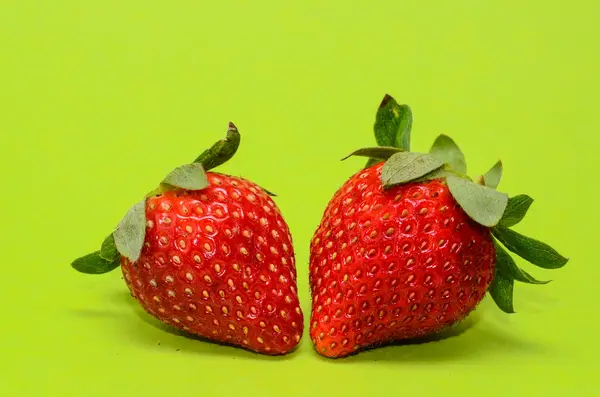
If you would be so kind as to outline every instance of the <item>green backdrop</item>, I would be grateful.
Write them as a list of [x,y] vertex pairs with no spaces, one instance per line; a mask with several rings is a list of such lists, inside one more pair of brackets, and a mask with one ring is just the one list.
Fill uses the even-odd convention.
[[[0,115],[2,190],[0,197],[2,262],[1,273],[0,396],[43,396],[308,396],[478,395],[598,395],[598,357],[596,285],[600,273],[596,256],[599,220],[597,202],[599,55],[598,3],[590,0],[547,1],[279,1],[30,1],[7,0],[0,4]],[[296,248],[303,311],[310,313],[307,273],[309,241],[329,198],[348,176],[364,164],[363,159],[338,160],[352,150],[374,143],[372,129],[376,108],[386,92],[414,111],[413,149],[426,151],[438,133],[449,134],[463,147],[473,174],[484,172],[500,157],[506,172],[501,188],[510,194],[527,193],[536,199],[526,221],[516,229],[544,240],[572,259],[564,269],[549,272],[533,269],[534,275],[555,280],[547,286],[516,286],[516,315],[504,315],[487,300],[465,334],[427,344],[383,348],[333,362],[314,354],[307,332],[297,352],[282,358],[271,358],[175,336],[148,319],[131,300],[118,272],[98,277],[76,274],[69,265],[72,259],[95,248],[134,202],[175,166],[191,160],[202,149],[222,137],[230,120],[236,123],[243,137],[238,155],[220,170],[249,178],[280,195],[276,200],[290,225]]]

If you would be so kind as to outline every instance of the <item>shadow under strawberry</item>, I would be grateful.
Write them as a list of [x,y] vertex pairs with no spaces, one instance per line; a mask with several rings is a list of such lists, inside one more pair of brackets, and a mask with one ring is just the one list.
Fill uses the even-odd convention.
[[[432,344],[460,336],[468,331],[478,324],[481,320],[481,313],[476,310],[460,321],[447,328],[435,333],[413,338],[380,342],[365,346],[361,349],[340,357],[328,357],[322,356],[323,359],[333,359],[339,361],[344,358],[358,358],[361,362],[362,360],[369,361],[376,360],[380,357],[386,357],[390,354],[393,354],[395,360],[401,360],[406,359],[407,353],[398,355],[398,349],[392,349],[395,347],[406,347]],[[457,351],[449,355],[445,353],[448,359],[459,359],[464,355],[464,351]],[[363,353],[369,353],[366,357]],[[422,357],[413,357],[419,359]]]
[[205,355],[215,355],[230,356],[243,359],[247,359],[271,361],[283,361],[291,359],[297,351],[300,344],[293,350],[284,355],[266,355],[257,353],[237,345],[214,341],[207,338],[189,333],[171,326],[162,322],[150,315],[141,308],[130,294],[126,292],[120,292],[114,295],[116,301],[119,302],[135,313],[135,321],[131,322],[130,326],[135,327],[135,332],[136,338],[141,337],[145,339],[144,344],[152,344],[161,349],[165,348],[186,353]]
[[[508,329],[503,329],[494,323],[490,311],[498,309],[486,305],[486,300],[466,318],[439,332],[422,337],[395,341],[383,344],[374,344],[342,357],[329,357],[318,355],[322,361],[333,361],[337,364],[368,363],[380,361],[395,362],[399,364],[419,363],[455,362],[499,354],[533,355],[541,360],[545,355],[553,353],[551,347],[534,340],[526,340],[517,335],[510,333]],[[494,302],[487,302],[492,306]]]

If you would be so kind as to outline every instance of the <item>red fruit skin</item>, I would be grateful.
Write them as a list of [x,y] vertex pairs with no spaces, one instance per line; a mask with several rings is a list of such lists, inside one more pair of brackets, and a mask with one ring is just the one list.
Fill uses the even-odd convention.
[[402,185],[383,190],[380,178],[383,163],[379,163],[354,175],[338,190],[330,201],[310,244],[310,285],[312,297],[310,336],[317,351],[326,357],[342,357],[375,345],[382,345],[395,341],[432,334],[463,319],[482,299],[492,280],[495,264],[495,250],[489,230],[470,219],[453,198],[444,182],[440,180]]
[[273,355],[290,353],[302,338],[303,317],[298,300],[294,251],[289,229],[276,205],[260,187],[244,179],[208,172],[210,186],[200,191],[172,191],[148,199],[146,209],[147,224],[145,243],[139,260],[133,263],[122,257],[121,266],[125,281],[133,296],[148,313],[165,323],[189,333],[221,343],[240,346],[259,353]]

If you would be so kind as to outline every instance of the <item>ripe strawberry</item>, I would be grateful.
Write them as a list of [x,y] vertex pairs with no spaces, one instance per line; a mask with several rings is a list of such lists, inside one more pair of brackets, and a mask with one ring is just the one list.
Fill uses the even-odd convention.
[[463,317],[481,300],[491,281],[495,259],[495,251],[488,229],[471,220],[454,201],[446,185],[439,180],[403,185],[384,191],[380,179],[383,162],[356,174],[346,182],[329,203],[319,227],[311,243],[310,284],[313,290],[313,315],[311,333],[318,350],[327,355],[342,355],[368,344],[383,343],[435,332]]
[[[228,140],[219,142],[186,171],[185,167],[173,172],[164,187],[145,199],[135,210],[130,211],[118,229],[108,238],[103,250],[75,261],[72,267],[86,273],[104,273],[121,265],[126,283],[132,294],[145,311],[165,323],[190,333],[223,343],[241,346],[253,351],[266,354],[285,354],[294,349],[302,336],[303,320],[297,293],[295,259],[290,232],[278,208],[265,190],[248,180],[213,172],[205,172],[197,164],[205,164],[204,168],[212,168],[233,155],[239,141],[236,128],[231,124]],[[139,251],[129,255],[128,247],[136,233],[120,232],[140,225],[142,219],[143,239],[139,239]],[[200,189],[185,189],[173,184],[189,185],[190,178],[201,178]],[[185,170],[185,178],[180,177]]]
[[409,152],[412,117],[409,106],[398,104],[387,95],[377,114],[375,132],[379,147],[358,150],[351,155],[369,156],[367,166],[347,180],[329,202],[310,244],[310,283],[312,298],[310,337],[317,351],[326,357],[342,357],[372,346],[433,334],[465,318],[480,302],[488,291],[501,309],[513,313],[512,294],[514,280],[542,284],[517,266],[510,256],[499,243],[536,265],[549,269],[563,266],[568,261],[545,244],[517,233],[510,229],[523,218],[532,200],[525,194],[511,198],[495,190],[501,173],[501,163],[497,163],[477,184],[468,179],[463,155],[451,139],[443,135],[436,140],[429,154]]

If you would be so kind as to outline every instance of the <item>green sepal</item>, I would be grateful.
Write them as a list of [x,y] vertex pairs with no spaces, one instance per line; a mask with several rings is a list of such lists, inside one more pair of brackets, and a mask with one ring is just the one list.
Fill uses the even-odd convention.
[[451,170],[449,166],[443,164],[443,166],[426,174],[421,177],[415,179],[411,182],[422,182],[429,181],[437,179],[444,179],[451,175],[458,175],[452,170]]
[[353,156],[368,157],[371,159],[379,161],[384,161],[388,159],[393,155],[399,152],[403,152],[404,150],[399,148],[386,146],[379,146],[377,147],[361,148],[349,154],[340,160],[343,161]]
[[274,193],[266,189],[261,187],[262,190],[268,195],[273,197],[277,197],[277,194]]
[[208,179],[205,171],[201,163],[193,163],[180,166],[171,171],[163,180],[161,190],[165,190],[175,188],[179,188],[187,190],[199,190],[203,189],[209,185]]
[[376,141],[379,146],[391,146],[402,149],[406,151],[410,151],[411,135],[410,137],[413,120],[412,112],[409,106],[405,104],[398,104],[394,98],[386,94],[381,102],[377,112],[374,127]]
[[521,222],[524,218],[527,212],[532,204],[534,200],[527,195],[523,194],[509,198],[508,202],[507,207],[499,224],[500,227],[504,227],[506,228],[511,227]]
[[495,227],[492,230],[494,236],[510,251],[520,256],[520,257],[537,266],[546,269],[557,269],[562,267],[567,263],[569,259],[562,256],[554,249],[547,244],[532,238],[523,235],[510,229],[501,227]]
[[145,212],[146,204],[145,198],[130,208],[113,233],[115,244],[119,253],[133,262],[138,260],[142,250],[145,238],[146,226],[146,216]]
[[[381,102],[377,111],[374,126],[374,132],[376,141],[378,146],[391,147],[395,147],[410,152],[411,132],[413,120],[412,112],[409,106],[405,104],[398,104],[394,98],[386,94]],[[369,167],[380,161],[371,157],[367,162],[366,167]]]
[[454,175],[450,175],[446,177],[446,181],[451,194],[468,216],[475,221],[486,227],[492,227],[498,224],[507,206],[508,198],[506,194],[468,180]]
[[367,161],[366,166],[365,164],[364,169],[368,168],[376,164],[381,162],[382,161],[377,159],[371,158],[370,157]]
[[406,183],[413,181],[443,166],[443,162],[429,154],[410,152],[400,152],[391,156],[385,163],[382,168],[381,179],[384,188]]
[[161,183],[159,186],[147,193],[144,197],[144,198],[148,198],[153,196],[157,196],[165,192],[165,190],[170,190],[173,188]]
[[503,170],[503,164],[499,159],[495,164],[487,173],[481,176],[480,182],[481,184],[491,188],[496,189],[500,182],[502,176]]
[[106,260],[100,256],[100,251],[96,251],[76,259],[71,264],[72,268],[79,272],[89,274],[102,274],[107,273],[119,267],[120,263],[119,258],[112,260],[113,261]]
[[434,180],[441,179],[445,180],[448,176],[452,175],[467,180],[472,180],[466,175],[460,174],[454,170],[446,164],[435,170],[428,173],[423,176],[410,182],[422,182]]
[[511,278],[504,275],[500,271],[495,271],[495,273],[488,291],[496,304],[503,312],[510,314],[515,313],[513,304],[514,284],[514,280]]
[[194,162],[202,164],[205,171],[212,169],[230,160],[236,152],[240,143],[241,137],[237,128],[232,122],[229,122],[227,133],[225,138],[213,144],[210,148],[206,150],[195,159]]
[[463,153],[453,139],[446,135],[441,134],[435,140],[430,149],[429,153],[440,160],[444,163],[449,165],[452,169],[461,174],[467,174],[467,169],[465,157]]
[[112,233],[106,237],[103,242],[100,249],[99,253],[100,257],[107,261],[113,261],[119,259],[120,255],[116,247],[114,237]]
[[546,284],[551,281],[539,281],[525,271],[519,268],[509,253],[495,240],[494,244],[496,252],[496,270],[508,278],[511,278],[517,281],[530,284]]

